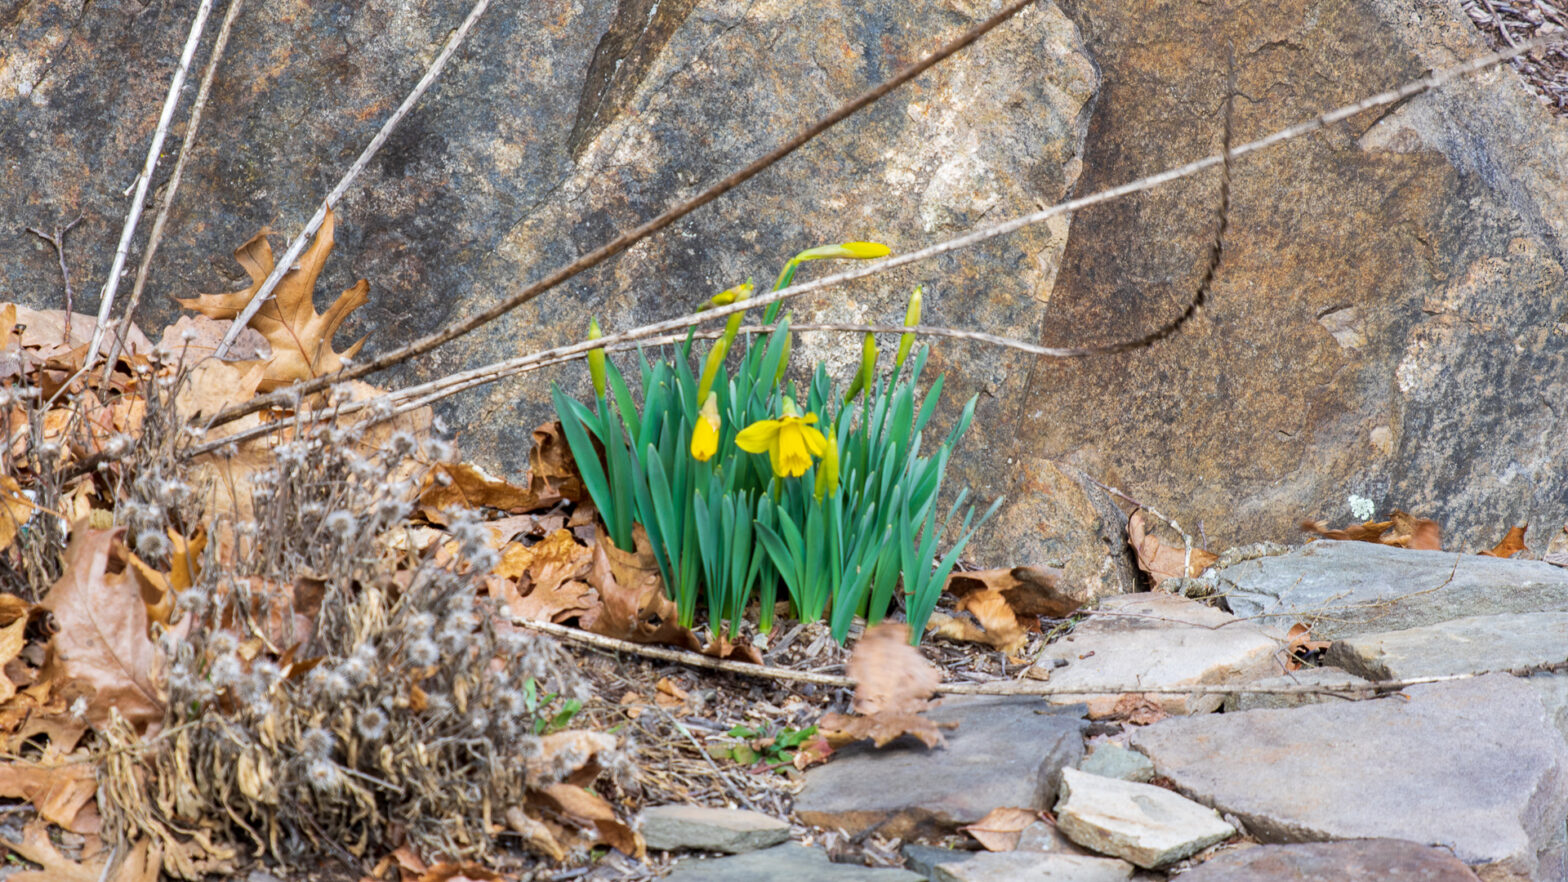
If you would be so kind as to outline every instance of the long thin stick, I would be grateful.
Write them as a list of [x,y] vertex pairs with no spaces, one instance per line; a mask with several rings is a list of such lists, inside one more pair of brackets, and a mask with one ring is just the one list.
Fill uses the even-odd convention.
[[[192,59],[199,44],[213,0],[201,0],[191,25],[181,58],[170,85],[143,168],[136,182],[135,195],[123,226],[121,235],[102,294],[96,325],[82,368],[83,372],[90,369],[101,347],[119,282],[147,195]],[[62,388],[70,387],[69,381]]]
[[[723,195],[790,154],[813,138],[964,48],[1029,5],[1035,0],[1014,0],[999,12],[885,81],[844,104],[764,156],[732,174],[691,199],[676,206],[525,287],[522,291],[479,313],[399,349],[354,366],[298,384],[282,395],[260,397],[246,404],[231,407],[219,414],[215,424],[222,424],[248,414],[284,403],[290,396],[310,394],[335,383],[361,377],[436,348],[485,325],[565,281],[614,256]],[[229,333],[236,336],[252,311],[247,309]]]
[[324,200],[308,223],[290,244],[254,297],[235,320],[214,354],[223,356],[256,313],[272,295],[275,288],[322,225],[328,211],[335,207],[352,183],[374,157],[395,129],[434,83],[452,56],[489,5],[490,0],[477,0],[463,23],[452,33],[442,50],[413,89],[389,118]]
[[[722,317],[925,260],[1005,235],[1058,215],[1071,213],[1184,178],[1224,163],[1226,155],[1222,152],[1131,182],[1068,201],[911,252],[739,302],[681,316],[626,332],[547,351],[556,357],[681,330],[698,321]],[[361,377],[422,353],[472,330],[591,265],[583,262],[616,244],[611,244],[531,285],[518,295],[449,329],[345,370],[321,376],[225,409],[216,415],[210,425],[221,425],[260,410],[286,406],[293,400],[340,382]],[[1375,107],[1396,103],[1455,79],[1562,40],[1561,35],[1547,35],[1506,51],[1491,53],[1404,84],[1399,87],[1341,107],[1232,149],[1229,156],[1234,160],[1344,120]],[[1135,345],[1138,341],[1104,347],[1037,347],[1037,354],[1058,357],[1081,357]],[[1163,334],[1174,322],[1146,337]],[[545,352],[524,358],[545,357]]]
[[192,106],[177,161],[169,179],[142,258],[138,268],[130,299],[106,357],[104,382],[108,383],[118,355],[131,326],[167,221],[207,103],[217,67],[226,47],[233,25],[243,5],[244,0],[231,0],[223,20]]

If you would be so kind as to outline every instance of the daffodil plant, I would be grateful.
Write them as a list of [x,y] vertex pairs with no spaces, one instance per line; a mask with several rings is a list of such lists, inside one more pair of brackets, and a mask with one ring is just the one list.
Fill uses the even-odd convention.
[[[973,419],[973,398],[947,436],[926,454],[925,430],[935,411],[944,382],[939,377],[922,399],[916,388],[928,352],[905,332],[886,377],[876,375],[878,349],[874,335],[863,338],[861,366],[843,394],[837,393],[822,364],[815,365],[805,386],[786,380],[792,346],[789,318],[775,301],[762,316],[772,331],[739,339],[744,314],[735,312],[699,362],[694,358],[694,335],[657,362],[638,355],[639,400],[614,362],[596,350],[588,360],[596,399],[588,406],[553,389],[555,406],[590,497],[604,521],[609,542],[628,550],[646,542],[684,625],[695,625],[700,598],[715,634],[726,625],[732,638],[753,599],[758,602],[758,628],[770,631],[781,584],[794,614],[803,620],[827,618],[833,636],[842,643],[857,615],[874,624],[890,612],[899,596],[916,641],[959,554],[995,505],[976,521],[963,492],[943,515],[936,502],[952,449]],[[807,250],[790,260],[774,283],[774,291],[790,285],[803,262],[824,259],[867,259],[886,256],[889,249],[876,243],[852,242]],[[728,305],[751,297],[750,282],[716,294],[706,305]],[[918,326],[923,298],[917,288],[906,313],[905,327]],[[963,508],[957,539],[938,559],[938,545]],[[589,338],[601,335],[595,320]]]

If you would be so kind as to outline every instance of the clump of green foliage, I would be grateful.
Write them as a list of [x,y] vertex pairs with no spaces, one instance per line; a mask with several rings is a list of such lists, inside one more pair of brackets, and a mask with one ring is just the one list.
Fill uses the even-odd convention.
[[[786,379],[791,351],[790,319],[775,301],[764,310],[765,332],[738,337],[744,313],[733,313],[694,371],[694,331],[666,357],[652,362],[639,351],[637,398],[620,369],[599,350],[589,358],[596,397],[586,405],[553,388],[553,402],[588,492],[617,548],[632,550],[642,527],[683,625],[694,626],[700,598],[716,635],[727,625],[732,639],[753,597],[760,602],[759,629],[768,632],[781,584],[796,616],[808,622],[826,618],[833,636],[842,644],[856,616],[872,624],[887,616],[899,586],[913,639],[917,641],[949,573],[975,530],[995,509],[995,504],[976,521],[965,490],[943,514],[938,508],[939,493],[952,450],[973,419],[973,398],[947,436],[931,448],[924,433],[941,397],[942,377],[922,397],[916,389],[929,350],[904,333],[889,372],[878,375],[876,339],[866,334],[859,371],[841,395],[821,363],[814,365],[805,387]],[[772,290],[789,286],[802,263],[817,259],[885,257],[886,246],[853,242],[805,250],[787,262]],[[750,282],[713,296],[709,305],[728,305],[751,296]],[[962,509],[958,537],[938,560],[938,545]],[[922,292],[914,291],[905,326],[918,325]]]

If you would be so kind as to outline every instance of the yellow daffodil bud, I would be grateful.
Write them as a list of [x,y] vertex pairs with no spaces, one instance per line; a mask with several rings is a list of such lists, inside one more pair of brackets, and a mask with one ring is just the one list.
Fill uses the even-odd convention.
[[[782,354],[780,360],[774,379],[774,386],[779,385],[786,374],[792,350],[793,336],[793,331],[786,333],[782,348]],[[789,320],[793,314],[786,314],[785,319]]]
[[[744,318],[744,312],[737,312],[729,316],[723,338],[727,349],[736,336]],[[753,287],[753,283],[749,280],[743,284],[730,289],[724,293],[733,295],[730,302],[749,299]]]
[[826,439],[826,449],[816,475],[814,495],[820,501],[826,495],[831,495],[837,491],[839,484],[839,458],[836,437],[829,435]]
[[[606,394],[606,356],[603,349],[594,349],[589,351],[587,358],[591,377],[596,396],[603,399]],[[600,339],[603,335],[595,316],[590,322],[588,338],[593,340]]]
[[875,336],[868,332],[863,340],[861,365],[844,397],[845,404],[853,400],[856,395],[863,391],[870,395],[873,385],[878,354]]
[[[917,286],[909,300],[904,323],[905,327],[915,327],[919,325],[922,310],[923,290],[922,286]],[[901,367],[912,348],[916,336],[910,332],[901,335],[898,349],[895,358],[895,367]]]
[[690,448],[691,456],[698,461],[707,462],[717,451],[720,430],[722,423],[718,411],[716,394],[710,392],[707,396],[694,427]]
[[697,392],[697,400],[706,400],[710,393],[719,368],[727,357],[728,341],[725,337],[715,341],[705,361]]
[[696,311],[700,312],[717,307],[726,306],[734,302],[736,298],[736,289],[731,288],[719,293],[708,300],[698,307]]
[[891,253],[889,247],[880,243],[855,241],[832,245],[821,246],[800,252],[788,262],[780,274],[773,290],[778,290],[790,284],[800,263],[808,260],[841,258],[846,259],[873,259],[887,256]]

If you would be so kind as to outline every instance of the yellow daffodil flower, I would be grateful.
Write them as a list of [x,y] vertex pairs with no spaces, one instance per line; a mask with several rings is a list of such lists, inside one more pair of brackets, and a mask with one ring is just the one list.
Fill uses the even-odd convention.
[[781,419],[761,420],[743,429],[736,438],[737,446],[750,453],[768,453],[776,477],[800,477],[811,467],[814,456],[822,456],[828,451],[828,442],[822,432],[813,427],[818,416],[812,412],[800,417],[792,401],[786,398]]
[[693,458],[699,461],[706,462],[717,452],[718,436],[722,423],[717,407],[717,398],[715,393],[709,393],[701,410],[693,432],[690,448],[690,452]]
[[830,495],[837,491],[839,483],[839,458],[836,437],[831,436],[827,437],[827,448],[817,472],[814,490],[814,495],[819,501],[826,495]]

